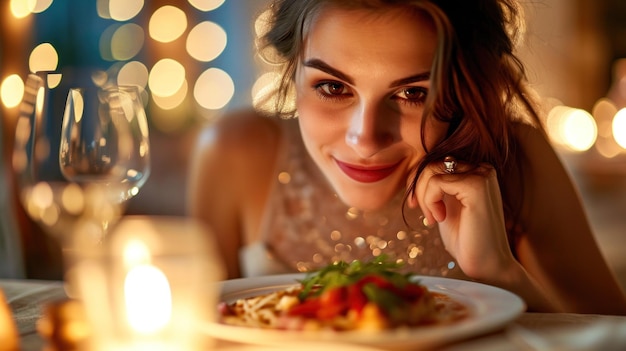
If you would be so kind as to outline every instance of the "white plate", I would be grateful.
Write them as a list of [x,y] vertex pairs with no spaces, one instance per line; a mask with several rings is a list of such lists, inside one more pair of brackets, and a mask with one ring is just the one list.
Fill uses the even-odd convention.
[[[423,276],[415,277],[432,291],[445,294],[469,307],[471,316],[453,324],[437,326],[424,326],[377,332],[344,331],[340,332],[326,331],[309,332],[261,329],[212,323],[202,326],[205,332],[216,339],[248,344],[269,346],[292,345],[299,343],[339,343],[368,346],[386,349],[416,349],[431,348],[462,339],[498,330],[517,318],[525,309],[525,304],[517,295],[497,287],[461,280]],[[287,274],[229,280],[222,283],[220,301],[233,302],[238,299],[251,297],[272,292],[296,284],[298,280],[305,278],[303,274]]]

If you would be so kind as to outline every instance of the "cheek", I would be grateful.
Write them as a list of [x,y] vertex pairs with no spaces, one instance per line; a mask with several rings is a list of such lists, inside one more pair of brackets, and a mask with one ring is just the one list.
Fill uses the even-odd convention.
[[429,150],[431,149],[443,141],[446,135],[449,125],[448,123],[443,122],[432,119],[428,120],[425,125],[426,130],[425,137],[425,143]]
[[421,119],[412,119],[410,123],[403,124],[400,130],[402,141],[415,151],[418,157],[424,156],[425,152],[423,144],[430,150],[444,139],[447,131],[448,125],[447,123],[437,122],[438,121],[425,123],[424,143],[422,143],[421,123]]
[[319,144],[323,143],[327,144],[343,138],[343,133],[345,129],[342,122],[342,118],[340,114],[337,110],[330,109],[322,103],[320,103],[319,99],[311,94],[297,97],[298,116],[301,132],[303,137],[308,144]]
[[324,119],[320,117],[321,111],[314,104],[308,103],[301,98],[298,102],[298,121],[303,141],[310,153],[311,152],[318,149],[322,144],[328,143],[327,142],[328,133],[330,132],[329,127],[329,123],[325,123]]

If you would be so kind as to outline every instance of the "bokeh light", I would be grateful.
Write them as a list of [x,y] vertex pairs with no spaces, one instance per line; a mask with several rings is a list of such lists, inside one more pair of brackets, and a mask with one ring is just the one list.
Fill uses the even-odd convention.
[[190,56],[199,61],[208,62],[213,60],[219,56],[224,50],[227,44],[227,35],[223,28],[215,23],[208,21],[204,21],[192,28],[187,38],[186,49]]
[[187,28],[187,18],[185,13],[180,9],[170,5],[166,5],[156,10],[149,19],[149,33],[151,38],[157,41],[165,43],[173,41],[177,39],[184,33]]
[[35,8],[35,3],[31,0],[10,0],[10,5],[9,3],[10,10],[12,14],[15,18],[23,18],[27,16],[33,12]]
[[96,4],[98,16],[105,19],[110,19],[122,22],[127,21],[138,15],[144,6],[144,0],[97,0]]
[[172,94],[167,96],[160,96],[156,94],[153,94],[153,99],[156,105],[165,110],[170,110],[175,108],[179,106],[184,100],[187,95],[188,91],[188,84],[186,79],[181,86],[179,90]]
[[201,74],[196,82],[194,89],[194,97],[199,105],[207,109],[215,110],[223,108],[232,98],[234,94],[235,88],[232,78],[223,70],[216,68],[209,68]]
[[598,131],[598,137],[595,144],[596,151],[602,156],[606,158],[612,158],[618,155],[621,151],[621,149],[613,137],[612,124],[613,118],[616,114],[618,110],[617,106],[609,99],[604,98],[597,101],[592,110],[592,114],[597,123]]
[[579,109],[563,106],[558,106],[550,110],[547,121],[547,126],[548,132],[552,140],[558,144],[564,146],[573,151],[585,151],[590,149],[594,144],[597,138],[597,127],[595,121],[589,112]]
[[613,120],[612,127],[615,140],[623,149],[626,149],[626,108],[623,108],[618,111]]
[[613,118],[618,110],[615,104],[609,99],[604,98],[597,101],[592,110],[592,114],[597,123],[598,129],[598,137],[611,137],[612,135],[611,123]]
[[109,4],[109,14],[111,19],[118,21],[127,21],[135,17],[142,9],[144,5],[144,0],[108,0]]
[[194,7],[201,11],[211,11],[221,6],[225,1],[226,0],[189,0],[189,3]]
[[[155,4],[145,0],[91,0],[96,12],[90,15],[97,18],[82,19],[69,19],[73,23],[95,20],[93,28],[99,28],[92,34],[96,42],[96,57],[92,57],[92,52],[86,53],[71,50],[83,50],[92,43],[81,43],[68,49],[65,43],[57,42],[59,35],[34,43],[28,58],[29,72],[55,72],[67,69],[63,65],[74,60],[90,62],[88,67],[92,67],[92,60],[101,60],[111,63],[110,68],[102,67],[97,85],[107,84],[134,85],[140,87],[144,107],[153,109],[149,114],[150,122],[160,119],[152,125],[159,129],[174,130],[179,127],[189,126],[191,120],[198,118],[212,118],[235,97],[235,85],[232,77],[227,71],[206,63],[218,61],[230,44],[226,28],[213,17],[198,13],[213,11],[225,4],[226,0],[192,0]],[[49,12],[48,16],[71,5],[61,2],[60,7],[54,5],[55,0],[9,0],[7,5],[14,17],[23,18],[35,13]],[[23,81],[17,76],[3,77],[0,103],[7,107],[17,107],[23,95]],[[48,76],[50,87],[60,85],[61,74]],[[92,30],[88,28],[69,26],[62,30]],[[54,23],[54,19],[41,18],[44,26]],[[65,57],[66,51],[78,56]]]
[[114,33],[112,37],[110,46],[113,59],[119,61],[126,61],[136,56],[143,46],[144,40],[144,31],[139,25],[132,23],[127,23],[118,28]]
[[148,82],[149,73],[147,68],[142,62],[136,61],[132,61],[123,65],[119,71],[117,77],[117,85],[135,85],[144,88],[147,86]]
[[152,116],[152,125],[156,128],[164,132],[174,132],[182,130],[188,124],[187,115],[179,113],[180,109],[185,107],[184,104],[188,95],[188,84],[186,80],[181,87],[181,89],[173,95],[168,97],[160,97],[153,94],[152,97],[155,105],[164,110],[173,112],[154,114]]
[[62,78],[62,74],[58,73],[48,73],[47,76],[47,85],[49,89],[52,89],[57,87],[61,82]]
[[29,62],[29,68],[31,72],[48,71],[54,71],[57,69],[59,60],[58,54],[55,48],[49,43],[42,43],[33,49],[30,55]]
[[161,97],[168,97],[173,95],[179,91],[185,80],[185,69],[182,64],[172,59],[167,58],[159,61],[153,66],[149,76],[148,84],[153,95],[157,95]]
[[0,98],[4,106],[8,108],[12,108],[18,106],[22,99],[24,92],[24,83],[20,76],[16,74],[12,74],[3,80],[0,86]]
[[142,27],[134,23],[127,23],[122,25],[116,23],[105,29],[100,37],[99,45],[101,57],[108,61],[127,61],[137,56],[143,47],[145,34]]
[[[54,1],[52,0],[36,0],[36,3],[32,9],[33,14],[34,13],[41,13],[48,9],[52,3]],[[28,0],[30,4],[31,2],[32,4],[33,0]]]

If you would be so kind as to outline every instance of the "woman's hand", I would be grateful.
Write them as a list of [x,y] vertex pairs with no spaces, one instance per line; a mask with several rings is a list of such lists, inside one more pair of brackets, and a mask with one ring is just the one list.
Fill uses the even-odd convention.
[[495,169],[491,165],[485,164],[474,167],[460,163],[454,173],[442,173],[441,164],[430,164],[419,177],[413,196],[408,203],[411,207],[419,206],[424,213],[426,225],[431,226],[438,222],[441,236],[445,247],[456,260],[465,274],[474,279],[489,282],[519,265],[513,256],[507,238],[500,190]]
[[425,224],[431,226],[438,222],[441,237],[446,249],[457,261],[461,269],[468,277],[481,282],[497,286],[515,292],[525,300],[529,310],[542,311],[558,311],[562,310],[554,298],[550,297],[546,292],[515,258],[508,243],[501,194],[496,172],[492,165],[482,164],[476,167],[460,164],[455,173],[442,173],[441,164],[427,166],[418,179],[413,195],[409,200],[409,206],[422,208],[425,218]]

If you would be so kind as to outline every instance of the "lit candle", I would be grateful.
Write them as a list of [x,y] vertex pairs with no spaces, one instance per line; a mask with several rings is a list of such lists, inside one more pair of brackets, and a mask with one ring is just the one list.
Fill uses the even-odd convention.
[[142,217],[125,217],[112,231],[101,252],[78,260],[72,282],[84,304],[88,321],[92,324],[93,335],[89,350],[106,351],[203,351],[209,348],[211,340],[200,331],[201,324],[214,320],[218,295],[213,283],[223,278],[223,266],[213,246],[210,232],[189,219]]
[[172,310],[171,292],[167,278],[158,268],[150,265],[143,265],[132,269],[126,276],[124,287],[125,299],[128,322],[133,330],[146,335],[154,334],[164,329],[171,320]]

